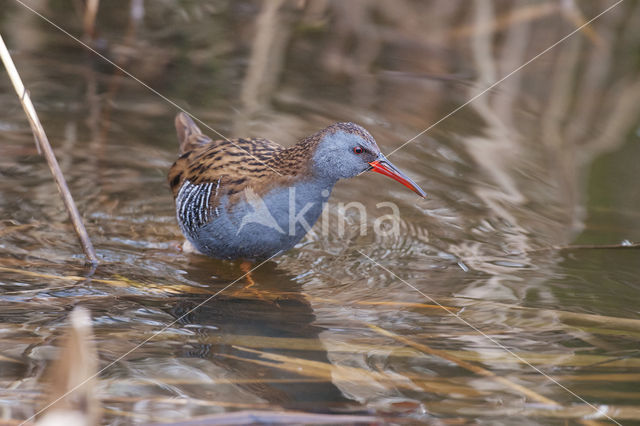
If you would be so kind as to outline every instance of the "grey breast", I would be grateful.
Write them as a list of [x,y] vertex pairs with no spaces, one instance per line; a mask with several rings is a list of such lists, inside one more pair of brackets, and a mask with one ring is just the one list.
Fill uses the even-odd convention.
[[251,259],[266,258],[291,248],[303,238],[320,216],[324,205],[330,194],[333,184],[329,182],[311,181],[301,182],[291,187],[274,189],[261,198],[249,187],[242,192],[242,199],[229,208],[227,196],[222,197],[217,208],[211,209],[207,202],[215,191],[215,185],[207,184],[195,185],[185,182],[176,199],[176,205],[178,220],[184,233],[193,245],[201,252],[210,256],[220,258],[246,258]]

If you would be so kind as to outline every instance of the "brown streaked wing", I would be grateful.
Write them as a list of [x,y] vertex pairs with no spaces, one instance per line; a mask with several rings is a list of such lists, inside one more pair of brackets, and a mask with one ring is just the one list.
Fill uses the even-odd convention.
[[223,193],[235,193],[240,191],[248,185],[259,187],[263,186],[261,181],[270,181],[278,174],[269,164],[275,154],[283,150],[282,146],[266,139],[235,139],[230,141],[223,140],[213,141],[206,145],[198,146],[194,149],[181,155],[169,171],[168,179],[174,196],[175,197],[184,181],[188,180],[194,184],[199,184],[220,181],[220,186]]

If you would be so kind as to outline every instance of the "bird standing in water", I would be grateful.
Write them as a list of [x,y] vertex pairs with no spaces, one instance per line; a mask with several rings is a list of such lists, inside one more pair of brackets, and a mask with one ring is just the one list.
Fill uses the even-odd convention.
[[351,123],[334,123],[288,148],[263,138],[223,140],[214,141],[202,133],[190,117],[184,113],[178,113],[175,122],[179,143],[179,158],[170,168],[168,178],[175,200],[178,223],[187,240],[201,253],[218,259],[241,259],[250,260],[265,259],[289,250],[300,241],[318,219],[335,183],[341,179],[354,177],[370,169],[395,179],[423,197],[427,196],[422,189],[384,157],[372,136],[361,126]]

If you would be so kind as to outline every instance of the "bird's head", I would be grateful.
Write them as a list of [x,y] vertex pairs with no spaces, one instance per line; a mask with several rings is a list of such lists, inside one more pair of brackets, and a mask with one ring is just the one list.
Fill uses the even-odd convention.
[[413,181],[390,162],[381,152],[376,142],[369,132],[362,127],[353,123],[336,123],[319,132],[319,139],[312,158],[314,174],[336,180],[356,176],[366,171],[371,170],[389,177],[403,184],[424,198],[427,194]]

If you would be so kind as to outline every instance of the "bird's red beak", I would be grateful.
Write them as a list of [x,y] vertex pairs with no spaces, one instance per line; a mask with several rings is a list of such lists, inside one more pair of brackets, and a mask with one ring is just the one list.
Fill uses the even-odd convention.
[[422,197],[426,197],[427,194],[412,180],[397,168],[382,155],[381,155],[374,161],[369,163],[373,171],[389,177],[401,183]]

